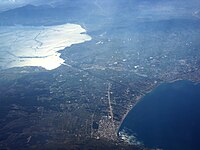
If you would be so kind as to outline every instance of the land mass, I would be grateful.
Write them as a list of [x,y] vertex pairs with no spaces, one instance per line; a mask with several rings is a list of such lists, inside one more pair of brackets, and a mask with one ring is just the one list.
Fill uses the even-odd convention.
[[[171,0],[167,2],[163,1],[132,0],[120,1],[97,0],[93,1],[87,0],[77,0],[56,4],[37,6],[29,5],[1,12],[0,17],[1,22],[0,33],[0,100],[0,149],[99,149],[146,149],[141,144],[129,145],[118,133],[121,124],[128,113],[138,102],[143,96],[150,92],[163,82],[172,82],[176,80],[190,80],[196,82],[200,82],[200,37],[199,2],[195,0],[182,2]],[[76,23],[76,37],[80,37],[79,44],[75,44],[77,39],[71,33],[67,35],[63,32],[70,33],[72,28],[65,23]],[[44,62],[43,60],[48,57],[52,47],[54,55]],[[71,47],[64,42],[66,38],[72,40]],[[28,51],[37,55],[26,55]],[[58,62],[54,66],[52,59]],[[30,64],[29,59],[35,62]],[[86,35],[84,29],[88,30]]]
[[[0,148],[13,148],[17,146],[22,148],[32,148],[45,147],[57,143],[70,145],[69,143],[75,147],[79,147],[83,146],[84,141],[92,140],[101,142],[103,141],[112,147],[117,145],[122,149],[124,144],[130,148],[118,135],[118,131],[120,126],[127,114],[137,103],[142,97],[159,85],[164,82],[172,82],[176,80],[190,80],[196,82],[200,81],[200,74],[199,61],[200,55],[198,38],[200,34],[199,28],[185,27],[182,29],[171,29],[167,31],[157,30],[147,30],[144,32],[133,32],[127,35],[123,33],[124,28],[117,28],[117,32],[109,32],[111,29],[106,29],[93,33],[88,34],[94,39],[84,43],[71,46],[61,51],[61,56],[66,62],[57,69],[49,71],[39,67],[26,67],[6,69],[1,69],[0,74]],[[140,145],[134,145],[134,148],[145,149]]]

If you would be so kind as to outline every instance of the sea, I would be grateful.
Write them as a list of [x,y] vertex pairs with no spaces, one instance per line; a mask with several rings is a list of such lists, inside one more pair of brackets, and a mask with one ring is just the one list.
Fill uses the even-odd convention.
[[145,147],[158,149],[169,150],[195,150],[200,149],[200,84],[194,83],[190,81],[184,80],[176,81],[172,83],[163,83],[141,99],[139,103],[131,110],[123,122],[119,130],[119,134],[122,138],[128,142],[135,144],[139,144]]

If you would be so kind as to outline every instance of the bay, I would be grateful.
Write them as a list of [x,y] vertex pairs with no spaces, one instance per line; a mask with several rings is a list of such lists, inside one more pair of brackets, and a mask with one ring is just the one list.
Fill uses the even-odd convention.
[[199,149],[200,145],[199,138],[200,140],[200,84],[195,84],[190,81],[178,81],[171,83],[164,83],[159,86],[154,90],[141,99],[141,100],[129,113],[122,124],[120,128],[120,132],[124,131],[127,135],[131,136],[133,135],[138,140],[133,140],[143,143],[145,147],[165,149],[166,150],[184,150]]

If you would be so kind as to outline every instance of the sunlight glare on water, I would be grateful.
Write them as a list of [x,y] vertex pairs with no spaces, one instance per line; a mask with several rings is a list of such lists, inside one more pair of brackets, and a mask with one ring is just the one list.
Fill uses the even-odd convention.
[[85,34],[86,30],[79,25],[73,24],[63,24],[65,25],[51,26],[42,26],[38,27],[28,26],[20,26],[4,27],[0,27],[0,68],[4,69],[16,67],[33,66],[37,66],[45,68],[47,70],[51,70],[56,68],[63,64],[64,60],[60,58],[60,53],[57,52],[67,47],[69,47],[73,44],[79,44],[92,39],[89,35]]

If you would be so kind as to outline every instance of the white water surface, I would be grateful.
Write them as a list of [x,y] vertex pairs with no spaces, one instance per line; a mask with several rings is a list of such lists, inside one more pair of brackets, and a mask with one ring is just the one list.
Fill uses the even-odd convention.
[[60,58],[60,54],[58,51],[62,50],[67,47],[69,47],[73,44],[78,44],[87,41],[91,40],[90,36],[86,34],[86,30],[79,25],[75,24],[63,24],[65,25],[49,26],[38,26],[40,27],[32,26],[14,26],[0,27],[0,69],[4,69],[16,67],[35,66],[43,67],[47,70],[51,70],[56,68],[63,64],[64,60]]

